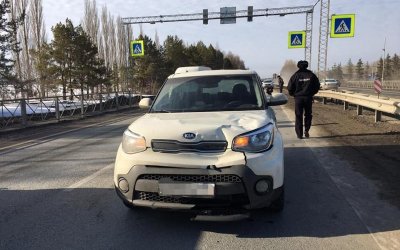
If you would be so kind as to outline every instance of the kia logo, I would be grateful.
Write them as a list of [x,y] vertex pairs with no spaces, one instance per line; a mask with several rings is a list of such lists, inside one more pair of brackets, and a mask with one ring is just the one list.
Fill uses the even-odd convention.
[[195,138],[196,136],[196,134],[189,132],[188,133],[184,133],[183,136],[185,139],[189,139],[190,140]]

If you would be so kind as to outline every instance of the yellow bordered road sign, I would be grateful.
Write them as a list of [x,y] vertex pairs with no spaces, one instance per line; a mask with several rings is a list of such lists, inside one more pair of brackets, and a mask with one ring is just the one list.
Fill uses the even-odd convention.
[[131,41],[130,46],[131,56],[134,57],[143,57],[144,55],[144,44],[143,40],[134,40],[136,41]]
[[332,15],[331,18],[331,28],[330,37],[333,38],[339,38],[354,37],[355,29],[355,14],[342,14],[338,15]]
[[305,48],[306,44],[306,32],[304,31],[290,31],[288,37],[288,48]]

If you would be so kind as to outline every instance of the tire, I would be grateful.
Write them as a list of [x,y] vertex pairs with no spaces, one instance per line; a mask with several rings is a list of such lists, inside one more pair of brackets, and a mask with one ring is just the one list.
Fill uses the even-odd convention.
[[278,197],[274,200],[268,208],[271,212],[278,213],[283,211],[284,207],[284,191],[284,187],[282,187],[281,192]]

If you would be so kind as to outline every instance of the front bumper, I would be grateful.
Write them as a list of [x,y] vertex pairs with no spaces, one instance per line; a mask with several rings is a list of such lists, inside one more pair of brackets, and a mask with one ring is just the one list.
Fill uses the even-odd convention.
[[[280,195],[281,187],[273,189],[274,185],[274,180],[271,176],[265,175],[256,175],[250,168],[245,165],[236,165],[217,169],[197,168],[184,168],[157,166],[136,165],[126,174],[117,174],[117,180],[126,179],[129,184],[129,188],[127,192],[123,192],[116,186],[117,193],[121,199],[136,206],[141,206],[155,208],[195,210],[201,210],[227,208],[232,209],[254,209],[268,206]],[[171,178],[173,182],[178,183],[184,182],[189,183],[204,182],[215,183],[215,195],[211,198],[207,198],[188,196],[159,196],[159,179],[164,177]],[[269,184],[269,188],[267,192],[262,194],[257,193],[255,189],[256,182],[262,179],[267,180]]]

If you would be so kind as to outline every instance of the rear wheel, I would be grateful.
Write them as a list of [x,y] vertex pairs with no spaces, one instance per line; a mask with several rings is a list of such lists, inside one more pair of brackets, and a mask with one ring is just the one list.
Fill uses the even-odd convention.
[[281,190],[281,191],[279,195],[271,204],[268,208],[270,211],[275,212],[279,212],[283,211],[284,207],[284,188],[282,185]]

